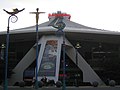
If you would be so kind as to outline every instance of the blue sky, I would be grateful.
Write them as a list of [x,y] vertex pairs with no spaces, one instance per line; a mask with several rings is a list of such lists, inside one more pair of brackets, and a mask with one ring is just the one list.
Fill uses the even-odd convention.
[[29,12],[36,11],[36,8],[39,8],[39,11],[43,11],[47,13],[43,14],[41,14],[39,20],[39,24],[44,22],[48,20],[48,14],[51,13],[59,11],[65,12],[69,14],[71,14],[71,21],[77,22],[77,23],[85,25],[90,27],[102,29],[116,31],[120,31],[120,0],[1,0],[0,7],[0,31],[5,31],[7,28],[7,20],[9,16],[9,15],[4,12],[3,9],[5,9],[9,11],[12,11],[12,9],[16,8],[20,9],[25,8],[25,10],[17,15],[18,17],[18,21],[15,23],[10,23],[10,30],[20,28],[26,27],[30,26],[35,25],[35,15],[29,14]]

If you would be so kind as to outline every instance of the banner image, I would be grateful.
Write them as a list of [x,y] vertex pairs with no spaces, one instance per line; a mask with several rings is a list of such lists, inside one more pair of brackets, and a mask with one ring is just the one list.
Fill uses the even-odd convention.
[[57,40],[48,40],[46,43],[43,55],[40,66],[38,74],[40,76],[55,76],[56,66],[57,52],[57,44],[58,44]]

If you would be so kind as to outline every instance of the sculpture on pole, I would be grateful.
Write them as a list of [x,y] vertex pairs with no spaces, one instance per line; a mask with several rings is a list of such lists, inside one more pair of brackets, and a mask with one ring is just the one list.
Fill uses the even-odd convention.
[[8,79],[7,81],[8,74],[7,76],[8,70],[8,56],[9,42],[9,29],[10,19],[11,19],[14,17],[16,19],[13,21],[11,20],[11,22],[14,23],[18,20],[18,17],[15,15],[17,14],[25,9],[26,8],[24,8],[20,10],[18,10],[17,8],[12,10],[14,11],[12,12],[10,12],[4,9],[3,9],[7,14],[11,14],[10,15],[8,18],[8,24],[7,29],[6,42],[6,48],[5,61],[5,77],[4,86],[4,90],[8,90],[8,86],[7,88],[8,84]]
[[38,26],[39,14],[46,13],[44,12],[38,12],[39,10],[39,8],[36,9],[37,12],[30,12],[30,14],[36,14],[36,68],[35,72],[36,70],[35,81],[35,87],[37,90],[38,86]]
[[14,15],[26,9],[24,8],[20,10],[17,9],[17,8],[12,10],[14,11],[12,12],[10,12],[4,9],[3,10],[7,13],[11,15]]
[[[66,68],[65,69],[66,65],[65,62],[66,64],[65,55],[65,32],[63,30],[66,26],[64,22],[63,21],[63,17],[59,16],[61,17],[57,17],[56,21],[54,22],[52,26],[57,29],[58,29],[56,33],[58,35],[62,35],[63,37],[63,88],[61,89],[66,90],[66,82],[65,84],[66,78],[65,80]],[[57,19],[58,19],[58,20],[57,21]]]

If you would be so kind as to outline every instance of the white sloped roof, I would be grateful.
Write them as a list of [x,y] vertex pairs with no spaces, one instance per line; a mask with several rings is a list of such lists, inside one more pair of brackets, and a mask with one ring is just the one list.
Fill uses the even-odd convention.
[[[63,22],[66,24],[66,28],[65,26],[64,31],[67,37],[68,38],[72,40],[91,40],[95,41],[114,42],[119,43],[120,39],[120,32],[111,31],[99,29],[94,28],[85,26],[74,22],[67,18],[63,18]],[[12,36],[13,33],[13,38],[11,37],[12,38],[11,40],[16,38],[16,40],[31,40],[34,36],[35,38],[36,26],[31,26],[29,27],[23,28],[12,30],[10,32],[11,36]],[[54,33],[58,30],[55,28],[54,28],[51,26],[50,25],[55,18],[53,17],[49,19],[49,21],[43,23],[38,25],[38,28],[39,36],[51,34],[56,34]],[[6,33],[4,30],[4,32],[0,32],[0,40],[2,40],[3,36],[4,38]]]
[[[67,32],[80,33],[90,33],[103,34],[107,34],[120,35],[120,32],[106,30],[93,28],[92,27],[88,27],[74,22],[66,19],[63,19],[63,21],[66,25],[65,29],[64,30],[67,34]],[[51,26],[49,26],[49,25],[51,21],[46,21],[48,22],[45,22],[41,24],[39,24],[38,29],[39,32],[47,32],[48,30],[48,33],[52,31],[56,31],[56,29]],[[29,26],[31,27],[27,27],[13,30],[10,31],[11,34],[14,34],[17,33],[15,34],[20,33],[27,33],[36,32],[36,26]],[[5,32],[0,32],[0,34],[4,34],[7,32],[3,31]]]

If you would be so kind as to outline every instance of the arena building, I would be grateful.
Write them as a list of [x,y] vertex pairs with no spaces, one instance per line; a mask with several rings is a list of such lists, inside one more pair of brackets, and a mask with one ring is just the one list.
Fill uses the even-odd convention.
[[[75,85],[75,81],[77,80],[78,84],[81,85],[90,85],[94,82],[96,81],[101,85],[108,85],[109,80],[115,80],[116,84],[119,85],[120,83],[120,32],[111,31],[93,28],[89,27],[70,21],[71,16],[70,14],[62,13],[59,10],[57,13],[53,13],[48,15],[49,21],[43,23],[38,26],[38,33],[39,39],[38,44],[39,48],[38,57],[38,70],[37,72],[38,76],[38,80],[40,80],[45,76],[50,80],[54,80],[55,82],[59,80],[62,81],[64,75],[66,80],[66,85],[71,86]],[[36,63],[36,26],[32,26],[30,27],[22,28],[10,31],[10,40],[8,56],[9,56],[8,61],[8,81],[9,85],[14,85],[18,82],[20,81],[24,81],[26,82],[34,79],[36,72],[35,73]],[[3,81],[4,73],[4,66],[5,62],[4,58],[5,54],[6,34],[6,31],[2,31],[4,32],[0,32],[0,46],[1,44],[0,53],[1,51],[0,56],[1,57],[0,64],[1,84]],[[65,25],[65,28],[61,31],[59,33],[59,30],[53,27],[53,26],[62,21]],[[63,68],[63,58],[64,52],[63,47],[66,47],[65,48],[65,68]],[[62,69],[65,69],[65,76],[63,72],[64,70]],[[65,45],[63,46],[63,41]]]

